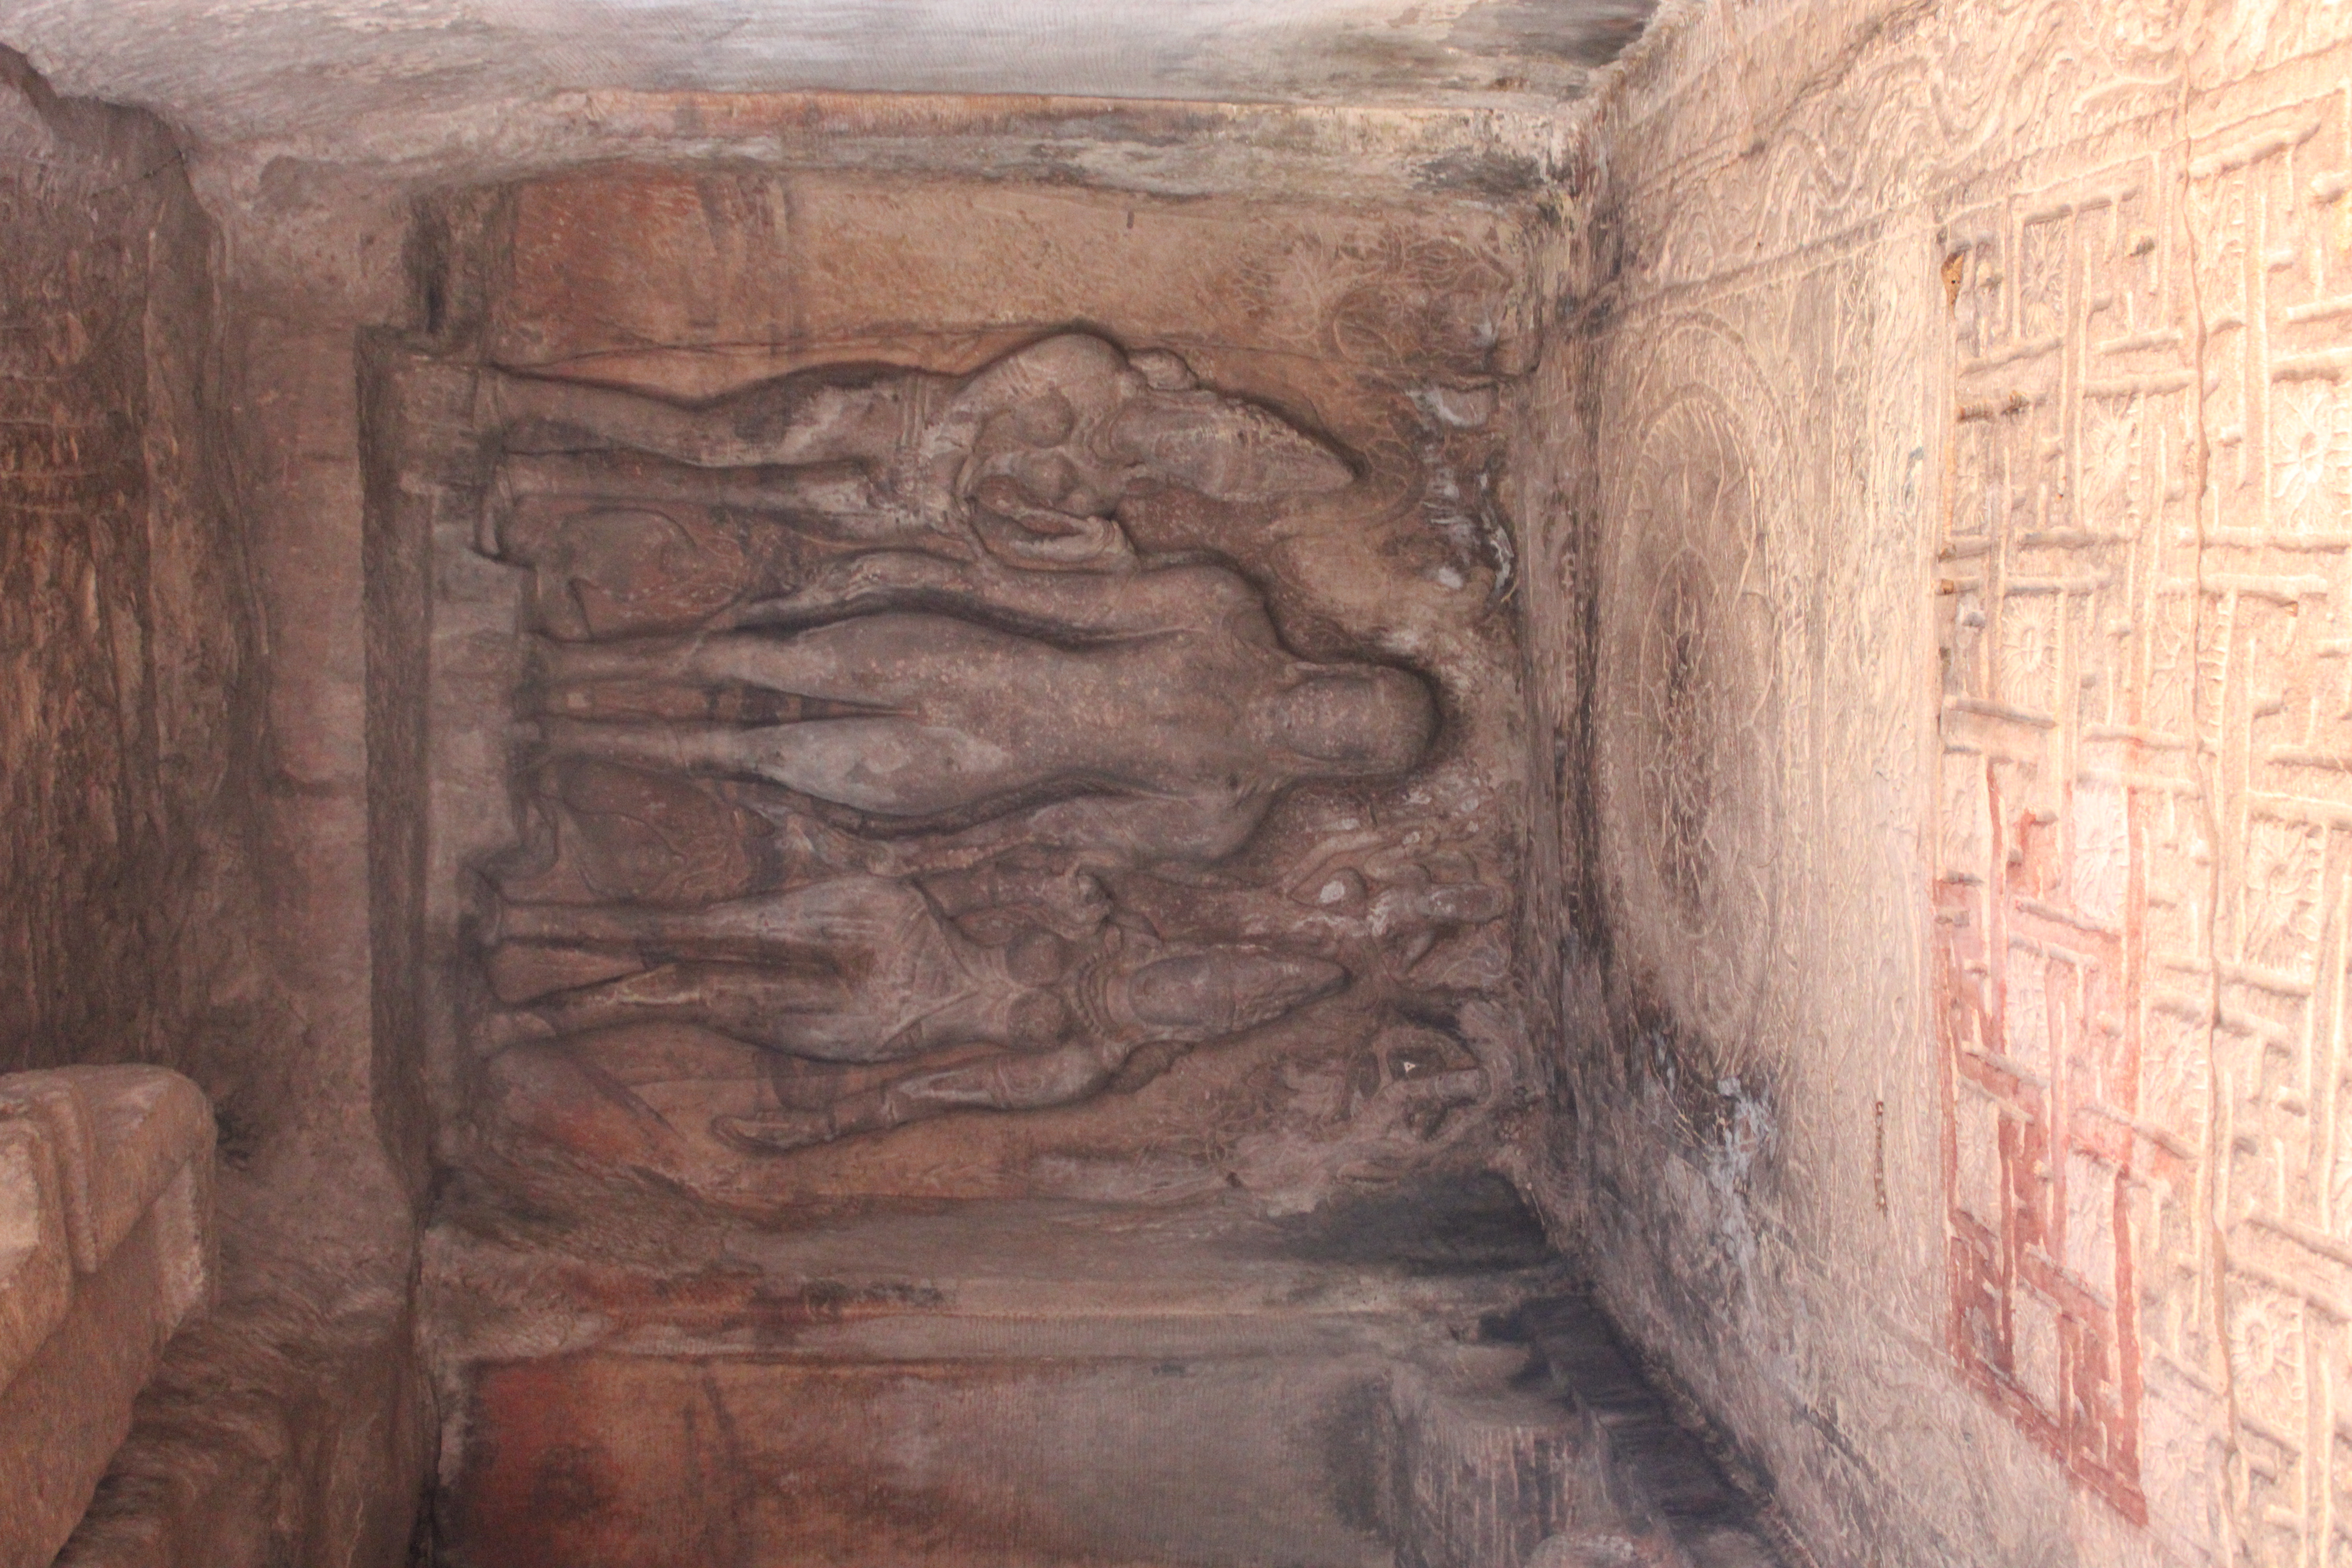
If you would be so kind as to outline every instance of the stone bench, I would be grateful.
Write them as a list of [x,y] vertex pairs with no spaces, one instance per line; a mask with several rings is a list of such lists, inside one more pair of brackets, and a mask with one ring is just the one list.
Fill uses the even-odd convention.
[[130,1426],[132,1403],[177,1326],[206,1300],[211,1287],[211,1179],[215,1129],[207,1100],[191,1081],[163,1068],[131,1066],[80,1068],[0,1076],[0,1568],[44,1568],[70,1533]]

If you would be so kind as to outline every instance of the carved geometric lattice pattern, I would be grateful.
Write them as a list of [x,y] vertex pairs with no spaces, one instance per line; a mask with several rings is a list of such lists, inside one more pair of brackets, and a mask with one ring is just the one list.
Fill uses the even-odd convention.
[[[1947,266],[1957,393],[1940,584],[1947,635],[1937,902],[1946,1076],[1952,1350],[1970,1382],[2128,1516],[2185,1509],[2210,1479],[2225,1489],[2249,1562],[2352,1563],[2352,1094],[2346,1082],[2352,917],[2352,167],[2342,94],[2193,136],[2189,146],[1954,216]],[[2215,1457],[2197,1412],[2227,1408],[2236,1442]]]

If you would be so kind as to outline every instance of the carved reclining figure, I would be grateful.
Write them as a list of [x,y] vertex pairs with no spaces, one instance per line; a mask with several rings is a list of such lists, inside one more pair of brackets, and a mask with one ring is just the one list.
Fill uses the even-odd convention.
[[648,971],[541,998],[532,1009],[562,1034],[657,1019],[696,1024],[772,1050],[823,1061],[868,1063],[910,1060],[961,1047],[997,1047],[981,1060],[911,1073],[823,1111],[722,1120],[714,1129],[741,1145],[774,1152],[968,1107],[1022,1109],[1065,1103],[1098,1092],[1143,1046],[1199,1044],[1260,1026],[1345,985],[1347,972],[1331,963],[1237,946],[1172,952],[1108,931],[1074,962],[1064,942],[1042,931],[997,950],[964,939],[916,888],[886,878],[838,878],[781,895],[687,910],[525,906],[502,912],[499,940],[616,947],[656,960]]
[[721,1118],[713,1130],[741,1146],[780,1152],[856,1132],[883,1130],[961,1108],[1037,1109],[1084,1100],[1102,1090],[1146,1046],[1192,1046],[1239,1034],[1344,987],[1346,971],[1323,961],[1237,947],[1220,947],[1154,957],[1139,964],[1099,963],[1080,971],[1065,991],[1078,1017],[1076,1041],[1031,1054],[1000,1053],[971,1062],[912,1073],[837,1102],[822,1112],[781,1111],[753,1118]]
[[782,377],[694,405],[576,382],[494,373],[484,384],[488,415],[514,454],[616,449],[649,453],[703,470],[762,469],[758,476],[668,475],[670,499],[713,501],[720,496],[833,520],[832,535],[888,544],[990,532],[990,518],[1028,524],[1007,535],[1011,550],[1056,560],[1084,557],[1094,537],[1083,520],[1108,518],[1135,484],[1157,479],[1225,501],[1255,501],[1344,488],[1352,475],[1337,455],[1267,411],[1198,386],[1182,361],[1163,352],[1126,354],[1105,340],[1079,332],[1045,338],[961,379],[892,367],[827,367]]
[[[867,832],[952,831],[1018,812],[1021,818],[974,837],[1061,846],[1131,864],[1174,858],[1213,862],[1240,847],[1281,791],[1301,779],[1392,775],[1412,767],[1433,738],[1435,707],[1420,678],[1391,666],[1305,662],[1284,648],[1258,592],[1231,569],[1202,563],[1053,573],[906,552],[874,552],[840,563],[801,592],[735,611],[730,629],[689,638],[541,646],[545,737],[556,754],[767,780],[819,805],[851,811]],[[593,710],[596,684],[650,679],[782,693],[823,706],[828,716],[772,725],[564,718],[567,709]]]

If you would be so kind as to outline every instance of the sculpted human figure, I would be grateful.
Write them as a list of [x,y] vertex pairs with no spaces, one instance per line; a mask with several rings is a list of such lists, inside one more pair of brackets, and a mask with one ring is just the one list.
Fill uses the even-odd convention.
[[[1435,706],[1420,677],[1388,666],[1302,661],[1283,647],[1259,594],[1234,571],[1209,563],[1146,563],[1125,554],[1112,570],[1047,571],[906,552],[873,552],[835,564],[798,594],[742,607],[725,629],[693,637],[541,646],[545,739],[553,753],[763,780],[857,816],[866,831],[935,831],[1093,851],[1106,860],[1218,859],[1242,845],[1281,790],[1302,779],[1393,775],[1415,764],[1433,735]],[[762,690],[808,700],[826,716],[775,723],[620,722],[565,716],[592,711],[594,683],[649,679]]]
[[830,518],[842,536],[898,543],[975,531],[992,544],[1033,559],[1085,559],[1096,541],[1085,520],[1108,518],[1135,483],[1155,479],[1234,502],[1342,489],[1352,477],[1337,455],[1267,411],[1198,386],[1182,361],[1164,352],[1129,354],[1088,333],[1063,333],[1007,354],[968,377],[952,377],[891,367],[834,367],[789,374],[706,403],[686,404],[583,383],[498,373],[485,382],[487,410],[512,453],[528,455],[617,448],[656,455],[710,475],[639,476],[688,499],[750,504]]
[[886,1062],[981,1039],[1020,1047],[1056,1038],[1062,1022],[1013,950],[984,948],[960,936],[917,888],[897,879],[853,875],[822,881],[786,892],[678,911],[623,906],[509,906],[499,914],[499,939],[619,947],[662,960],[656,967],[624,978],[542,998],[534,1008],[564,1033],[659,1016],[686,1018],[751,1043],[822,1061]]
[[758,1117],[721,1118],[713,1129],[741,1146],[780,1152],[858,1132],[884,1130],[959,1109],[1038,1109],[1073,1102],[1100,1092],[1146,1046],[1201,1044],[1254,1028],[1341,988],[1349,978],[1343,968],[1318,960],[1236,947],[1221,947],[1137,960],[1099,962],[1080,970],[1061,994],[1075,1021],[1071,1039],[1033,1053],[1002,1052],[946,1068],[913,1071],[817,1111],[779,1111]]
[[624,947],[664,961],[641,973],[541,997],[531,1009],[562,1034],[656,1019],[692,1023],[772,1050],[824,1062],[871,1063],[908,1060],[961,1046],[996,1047],[979,1060],[910,1073],[824,1110],[726,1120],[721,1134],[753,1148],[777,1152],[966,1107],[1021,1109],[1068,1102],[1096,1093],[1146,1044],[1200,1044],[1264,1024],[1346,984],[1338,965],[1235,946],[1169,952],[1110,931],[1078,953],[1045,932],[994,949],[962,938],[918,889],[890,879],[853,877],[694,910],[529,907],[503,910],[499,940]]

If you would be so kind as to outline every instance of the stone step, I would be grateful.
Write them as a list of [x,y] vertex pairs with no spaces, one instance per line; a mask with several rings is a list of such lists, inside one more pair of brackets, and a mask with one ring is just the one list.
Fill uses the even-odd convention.
[[[1759,1500],[1731,1482],[1699,1429],[1681,1419],[1608,1317],[1588,1292],[1568,1291],[1530,1301],[1486,1326],[1491,1336],[1529,1343],[1545,1385],[1577,1416],[1591,1469],[1587,1478],[1606,1506],[1587,1512],[1613,1512],[1630,1528],[1555,1543],[1528,1568],[1579,1568],[1619,1562],[1670,1568],[1787,1568]],[[1636,1554],[1612,1557],[1622,1547]]]
[[71,1533],[131,1421],[133,1401],[179,1326],[209,1299],[214,1274],[211,1202],[215,1131],[211,1109],[194,1082],[164,1069],[140,1066],[77,1067],[0,1076],[0,1568],[45,1568]]
[[430,1247],[431,1310],[453,1357],[442,1369],[448,1473],[441,1526],[447,1568],[668,1568],[682,1540],[701,1558],[763,1568],[1569,1568],[1622,1545],[1662,1568],[1764,1568],[1743,1502],[1662,1402],[1505,1185],[1474,1178],[1276,1220],[1233,1205],[1146,1207],[1024,1203],[867,1209],[792,1229],[662,1227],[616,1211],[541,1239],[445,1223]]

